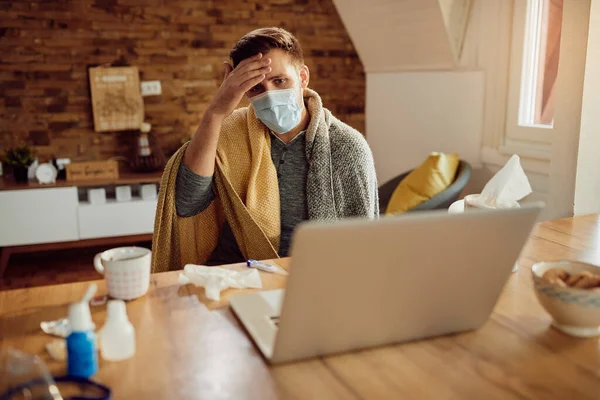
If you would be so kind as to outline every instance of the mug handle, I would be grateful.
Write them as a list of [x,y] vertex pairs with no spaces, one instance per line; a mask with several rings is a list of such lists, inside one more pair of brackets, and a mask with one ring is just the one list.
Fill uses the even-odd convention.
[[102,253],[98,253],[94,258],[94,266],[97,272],[101,274],[102,275],[104,275],[105,271],[101,261],[101,257]]

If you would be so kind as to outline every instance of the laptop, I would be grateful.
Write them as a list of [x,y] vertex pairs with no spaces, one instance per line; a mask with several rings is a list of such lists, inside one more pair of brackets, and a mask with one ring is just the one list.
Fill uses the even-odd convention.
[[306,222],[298,226],[293,238],[291,252],[291,269],[285,290],[264,291],[230,297],[230,306],[267,360],[274,364],[386,345],[476,329],[483,325],[490,315],[541,210],[539,204],[511,210],[478,210],[457,214],[433,211],[385,217],[378,220],[347,220],[326,223]]

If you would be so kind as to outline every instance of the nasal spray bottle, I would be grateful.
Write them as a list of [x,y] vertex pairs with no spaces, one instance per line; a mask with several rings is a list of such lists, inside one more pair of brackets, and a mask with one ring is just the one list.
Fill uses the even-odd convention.
[[68,375],[75,377],[88,378],[96,373],[98,369],[98,357],[96,343],[96,336],[93,330],[94,326],[92,320],[88,301],[84,301],[73,303],[69,309],[69,320],[72,330],[66,340],[67,347]]
[[112,300],[108,302],[107,312],[108,311],[106,322],[101,331],[100,336],[100,350],[102,358],[109,361],[118,361],[130,358],[135,354],[135,330],[128,318],[124,301],[120,300]]

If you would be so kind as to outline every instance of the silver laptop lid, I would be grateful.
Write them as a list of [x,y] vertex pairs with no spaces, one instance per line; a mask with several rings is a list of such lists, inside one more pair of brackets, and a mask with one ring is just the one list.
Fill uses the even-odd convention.
[[478,328],[488,318],[541,210],[539,204],[518,209],[491,211],[474,211],[461,214],[434,212],[415,213],[383,218],[379,220],[349,220],[332,223],[307,222],[301,225],[294,235],[292,249],[292,271],[288,280],[272,361],[281,362],[393,343]]

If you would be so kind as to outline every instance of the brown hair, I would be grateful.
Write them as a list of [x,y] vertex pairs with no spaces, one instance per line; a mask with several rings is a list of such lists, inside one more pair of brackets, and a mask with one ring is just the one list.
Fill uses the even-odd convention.
[[282,28],[272,27],[262,28],[250,32],[245,35],[238,41],[230,52],[230,57],[233,62],[234,68],[242,61],[259,53],[265,54],[274,49],[280,49],[291,56],[293,61],[299,64],[303,64],[304,62],[302,49],[297,39],[289,32]]

